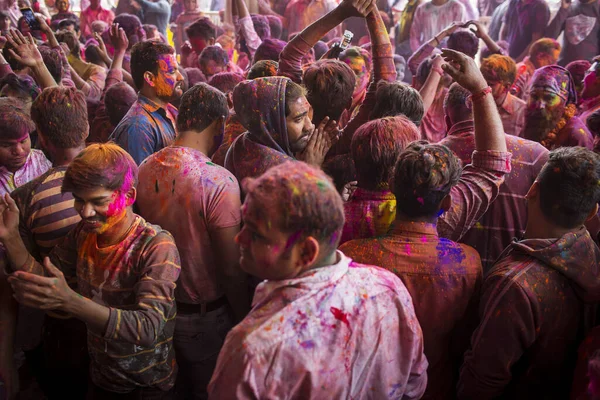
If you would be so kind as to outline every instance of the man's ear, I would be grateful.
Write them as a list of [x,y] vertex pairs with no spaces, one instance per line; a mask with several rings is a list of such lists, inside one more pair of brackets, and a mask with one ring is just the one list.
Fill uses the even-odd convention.
[[155,86],[154,81],[155,78],[153,73],[146,71],[143,76],[144,77],[144,81],[150,86],[153,87]]
[[133,187],[127,192],[126,197],[126,202],[127,206],[132,206],[135,202],[137,196],[137,192],[135,187]]
[[319,257],[321,248],[319,241],[312,236],[308,236],[308,237],[304,239],[301,250],[300,261],[304,269],[308,269],[316,263]]

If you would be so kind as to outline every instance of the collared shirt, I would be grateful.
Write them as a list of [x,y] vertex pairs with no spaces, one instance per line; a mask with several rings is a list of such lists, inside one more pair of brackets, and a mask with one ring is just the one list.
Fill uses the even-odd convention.
[[178,301],[190,304],[213,301],[225,294],[217,279],[220,266],[210,233],[220,229],[236,226],[241,223],[241,205],[239,184],[233,175],[226,169],[212,163],[208,157],[199,151],[185,147],[170,146],[150,156],[140,165],[137,204],[143,217],[167,230],[173,235],[181,257],[182,271],[175,293]]
[[4,166],[0,166],[0,195],[3,196],[7,193],[10,193],[17,188],[34,179],[46,172],[52,167],[52,163],[47,159],[41,150],[32,149],[29,154],[25,163],[21,168],[13,173],[9,171]]
[[380,268],[359,264],[338,252],[336,264],[307,271],[293,279],[277,281],[264,281],[257,286],[251,313],[228,334],[208,389],[210,399],[266,399],[289,398],[315,399],[334,398],[378,399],[385,398],[397,399],[420,398],[425,389],[427,362],[423,354],[423,340],[410,295],[400,280],[391,273]]
[[126,115],[113,132],[111,138],[131,155],[138,165],[147,157],[152,154],[171,144],[176,136],[175,123],[177,117],[178,111],[174,106],[167,104],[166,109],[160,106],[140,93],[138,99],[132,106]]
[[479,256],[475,250],[465,245],[456,243],[438,236],[435,224],[419,222],[406,222],[396,221],[392,230],[389,234],[382,237],[349,241],[339,249],[358,262],[379,265],[399,276],[410,293],[414,303],[416,313],[423,331],[426,355],[429,362],[428,377],[428,387],[424,397],[434,399],[454,398],[454,389],[462,355],[467,347],[471,331],[467,327],[474,329],[477,315],[476,303],[482,279],[482,270]]
[[340,244],[354,239],[369,238],[385,234],[396,217],[396,200],[394,195],[390,190],[372,191],[360,188],[357,188],[348,202],[344,203],[345,223]]
[[96,10],[92,10],[91,6],[81,12],[80,21],[80,27],[82,34],[84,38],[91,37],[93,34],[91,27],[92,23],[97,20],[105,22],[110,26],[112,23],[115,17],[114,13],[112,11],[105,9],[100,6]]
[[532,77],[536,69],[532,62],[531,62],[527,56],[522,63],[517,64],[517,75],[514,83],[511,89],[511,93],[517,97],[524,100],[528,99],[528,94],[529,84]]
[[508,93],[502,105],[498,109],[505,133],[516,136],[520,136],[525,123],[525,118],[526,102],[509,93]]
[[427,1],[420,5],[415,12],[412,23],[410,33],[410,44],[412,51],[416,51],[422,44],[428,41],[453,22],[467,22],[467,13],[463,4],[456,0],[450,0],[442,5],[436,5],[431,1]]
[[92,301],[109,308],[109,318],[105,331],[98,331],[88,328],[88,348],[91,358],[91,374],[94,384],[111,392],[126,393],[142,387],[149,387],[167,390],[173,387],[177,370],[172,343],[176,312],[174,291],[180,270],[179,255],[172,236],[157,226],[149,224],[142,217],[136,216],[125,238],[115,245],[106,247],[98,247],[96,234],[82,230],[82,224],[77,225],[50,254],[50,260],[68,277],[77,277],[77,292]]
[[[531,186],[547,160],[549,152],[539,143],[510,135],[506,135],[507,150],[512,154],[512,170],[507,176],[500,188],[498,198],[490,204],[489,208],[470,231],[465,234],[461,241],[475,248],[481,256],[484,272],[488,271],[506,246],[510,244],[515,237],[520,237],[526,226],[527,216],[527,206],[525,196]],[[462,161],[465,165],[471,163],[471,156],[475,147],[474,125],[473,120],[459,122],[453,126],[445,139],[439,142],[452,150]]]

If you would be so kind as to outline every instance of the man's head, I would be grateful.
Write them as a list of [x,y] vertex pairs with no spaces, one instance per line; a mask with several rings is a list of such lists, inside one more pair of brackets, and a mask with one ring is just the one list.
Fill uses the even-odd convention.
[[199,67],[206,78],[209,79],[214,75],[226,71],[229,62],[229,58],[226,51],[219,46],[207,46],[201,53],[198,60]]
[[221,144],[226,120],[229,114],[229,109],[227,99],[222,92],[205,83],[201,83],[189,89],[182,97],[177,120],[177,130],[180,134],[186,132],[200,133],[210,128],[209,136],[207,136],[209,152],[208,156],[211,156]]
[[81,151],[69,165],[65,174],[62,186],[62,192],[71,192],[75,200],[74,207],[81,216],[84,229],[97,234],[103,234],[125,218],[136,198],[136,189],[138,174],[138,168],[135,162],[129,154],[119,146],[113,143],[93,144]]
[[128,84],[124,82],[118,82],[105,91],[105,105],[107,114],[112,125],[116,127],[127,113],[133,104],[137,99],[137,94],[133,88]]
[[206,83],[207,81],[206,77],[204,75],[199,68],[185,68],[185,71],[188,76],[188,82],[190,87],[195,85],[195,84],[203,82]]
[[402,115],[406,117],[416,125],[419,126],[424,115],[424,105],[421,96],[417,90],[402,82],[389,82],[382,80],[378,83],[376,93],[375,104],[369,118],[371,121],[379,118],[399,116]]
[[278,61],[281,53],[286,44],[284,41],[277,39],[269,38],[262,41],[262,42],[258,47],[256,51],[253,59],[253,63],[255,63],[263,60],[267,60]]
[[473,119],[471,103],[470,97],[471,93],[457,83],[453,83],[450,87],[444,101],[445,122],[448,130],[457,123],[464,121]]
[[188,36],[191,45],[194,51],[199,54],[208,46],[214,45],[217,37],[217,30],[215,26],[208,17],[202,17],[186,28],[186,32]]
[[567,106],[576,104],[577,99],[575,89],[570,75],[568,71],[562,67],[555,65],[550,65],[537,70],[532,77],[529,89],[529,94],[527,106],[525,114],[525,124],[523,134],[524,137],[530,140],[539,141],[543,140],[548,132],[553,129],[564,115]]
[[578,60],[570,63],[565,67],[568,70],[572,77],[574,82],[577,94],[578,99],[580,100],[585,98],[582,94],[584,87],[584,79],[586,75],[592,64],[586,60]]
[[245,80],[243,76],[235,73],[229,72],[223,72],[212,76],[208,83],[208,84],[222,92],[226,96],[229,107],[231,110],[233,107],[233,91],[236,85],[241,82]]
[[474,59],[479,49],[479,40],[475,34],[469,30],[461,29],[456,31],[449,35],[447,42],[447,46],[448,48],[465,54]]
[[77,38],[79,38],[80,34],[80,25],[78,21],[70,18],[69,18],[59,21],[57,29],[60,31],[69,31],[74,33]]
[[0,32],[7,32],[11,27],[11,20],[7,11],[0,11]]
[[302,152],[307,146],[310,135],[314,129],[314,125],[311,122],[311,116],[313,109],[306,98],[307,94],[305,89],[301,86],[291,81],[287,81],[285,96],[286,104],[285,109],[287,132],[290,150],[294,153]]
[[398,213],[403,215],[410,220],[434,222],[442,213],[450,208],[451,204],[450,190],[460,179],[462,168],[461,162],[451,150],[445,146],[437,144],[432,144],[423,141],[411,143],[400,156],[395,168],[393,184],[393,192],[396,198]]
[[592,62],[592,64],[587,70],[583,80],[583,86],[582,97],[585,99],[590,99],[596,97],[600,95],[600,57],[595,57]]
[[528,224],[535,224],[542,220],[556,227],[564,229],[575,229],[581,226],[597,212],[597,205],[600,200],[600,155],[581,147],[564,147],[551,152],[548,161],[542,169],[527,195],[528,213]]
[[314,51],[315,61],[320,60],[322,57],[329,49],[328,44],[323,41],[319,41],[313,46]]
[[34,131],[35,127],[31,118],[27,115],[24,107],[18,99],[3,99],[0,103],[0,165],[13,173],[23,167],[31,150],[30,133]]
[[283,33],[283,28],[281,19],[277,16],[273,15],[267,15],[266,17],[268,20],[269,25],[270,29],[270,37],[271,37],[275,39],[281,39],[282,31]]
[[46,46],[39,46],[38,49],[47,68],[50,73],[57,84],[61,84],[63,76],[63,62],[61,57],[57,51],[50,48]]
[[56,86],[45,89],[34,102],[31,109],[31,115],[36,127],[41,146],[46,154],[53,162],[58,161],[53,154],[58,150],[79,148],[84,145],[89,132],[87,107],[85,95],[73,87]]
[[255,63],[249,70],[247,74],[247,79],[253,79],[263,77],[277,76],[278,62],[271,60],[262,60]]
[[101,1],[99,0],[90,0],[90,8],[93,10],[98,10],[101,6]]
[[530,61],[532,62],[536,69],[542,68],[542,67],[556,64],[560,55],[561,47],[560,43],[554,39],[546,38],[542,38],[533,43],[530,49],[529,56]]
[[318,125],[327,115],[330,119],[338,121],[344,110],[350,108],[352,103],[352,98],[355,87],[356,76],[350,67],[346,64],[337,60],[326,59],[317,61],[306,68],[303,74],[303,83],[308,91],[307,97],[314,110],[313,122]]
[[70,4],[69,0],[58,0],[56,3],[56,7],[59,13],[69,12]]
[[9,97],[19,99],[24,105],[28,113],[32,103],[40,93],[40,89],[32,78],[27,75],[18,75],[11,73],[0,79],[0,97]]
[[354,46],[347,49],[341,53],[339,59],[343,62],[350,66],[356,77],[354,93],[354,97],[364,92],[366,89],[370,79],[371,69],[371,57],[369,52],[361,47]]
[[398,158],[407,145],[412,142],[419,140],[420,136],[418,129],[411,121],[402,116],[396,116],[373,120],[363,125],[357,130],[352,139],[351,146],[352,157],[355,163],[359,187],[369,190],[380,190],[388,187]]
[[[430,73],[433,66],[433,59],[430,57],[422,61],[418,66],[416,75],[413,76],[413,87],[418,90],[422,88],[426,81]],[[449,87],[452,82],[452,79],[446,72],[442,77],[438,86],[438,89],[442,87]]]
[[116,16],[113,22],[123,29],[128,38],[129,44],[129,50],[136,44],[146,39],[145,33],[142,27],[142,24],[140,20],[137,16],[130,14],[124,13]]
[[486,80],[488,84],[492,89],[492,94],[497,105],[499,106],[503,104],[516,78],[516,64],[510,57],[501,55],[493,55],[483,60],[480,69],[483,76]]
[[68,47],[70,51],[70,55],[71,55],[77,58],[81,58],[81,44],[78,39],[76,34],[74,32],[66,30],[61,30],[56,36],[57,40],[61,43],[65,43]]
[[159,31],[157,26],[152,24],[143,24],[142,26],[144,31],[146,35],[146,40],[159,41],[157,42],[167,43],[166,39],[164,37],[160,31]]
[[251,17],[255,31],[261,40],[264,40],[271,37],[271,33],[269,21],[266,16],[257,14],[252,14]]
[[194,12],[198,11],[198,1],[196,0],[183,0],[183,2],[184,10],[187,12]]
[[405,58],[403,56],[395,54],[393,57],[394,59],[394,63],[397,75],[396,81],[403,81],[405,76],[406,65],[407,65]]
[[132,78],[138,90],[148,90],[164,101],[169,101],[173,98],[179,98],[183,93],[182,89],[183,77],[179,71],[177,62],[175,58],[174,50],[171,46],[161,43],[148,41],[136,44],[132,49],[130,66]]
[[300,162],[288,162],[272,168],[257,179],[247,179],[242,183],[247,195],[242,209],[243,227],[236,238],[241,254],[240,264],[243,270],[262,279],[280,280],[293,278],[310,269],[326,266],[336,250],[344,223],[343,202],[330,179],[323,171]]

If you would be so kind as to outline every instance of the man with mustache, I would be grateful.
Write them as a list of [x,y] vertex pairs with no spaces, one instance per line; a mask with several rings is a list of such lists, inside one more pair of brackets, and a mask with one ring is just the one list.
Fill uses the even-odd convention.
[[178,110],[168,102],[181,97],[183,93],[182,86],[184,79],[178,68],[174,50],[171,46],[161,43],[149,41],[138,43],[133,47],[131,57],[131,74],[135,85],[139,91],[138,100],[134,103],[129,111],[113,132],[111,138],[131,155],[138,165],[147,157],[172,143],[176,135],[175,127]]
[[527,108],[525,114],[525,124],[522,136],[527,139],[539,142],[550,150],[567,146],[580,146],[593,149],[593,137],[583,122],[576,115],[576,108],[577,98],[574,84],[571,76],[565,68],[555,65],[550,65],[537,70],[533,76],[529,90]]

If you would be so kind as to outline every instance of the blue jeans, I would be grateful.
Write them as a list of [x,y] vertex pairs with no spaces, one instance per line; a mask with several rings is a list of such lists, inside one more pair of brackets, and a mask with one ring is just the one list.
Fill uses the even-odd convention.
[[175,387],[176,396],[177,400],[200,399],[207,399],[207,387],[213,373],[221,347],[229,330],[234,326],[232,317],[228,306],[224,306],[203,315],[199,313],[191,314],[183,314],[178,312],[176,319],[176,324],[173,342],[176,354],[176,359],[179,369]]

